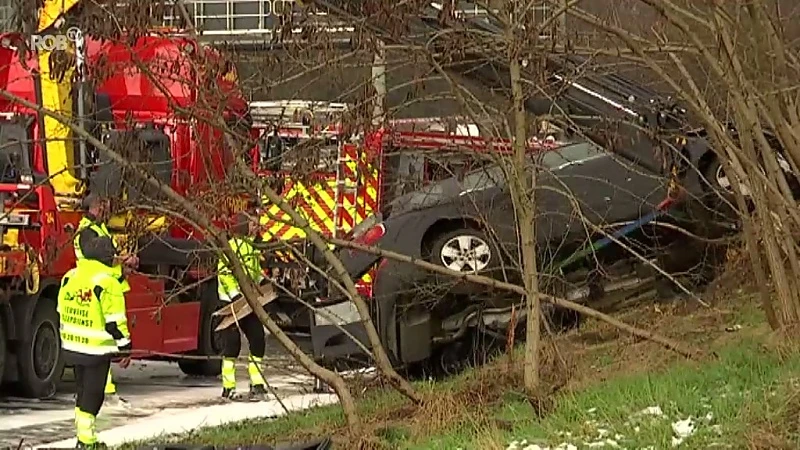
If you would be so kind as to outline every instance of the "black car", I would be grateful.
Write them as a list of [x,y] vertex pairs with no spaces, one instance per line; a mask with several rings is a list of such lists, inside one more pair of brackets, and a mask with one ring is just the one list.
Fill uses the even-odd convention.
[[[669,179],[653,160],[627,158],[624,154],[608,152],[589,142],[577,142],[549,151],[529,154],[528,175],[536,167],[536,230],[539,263],[543,289],[560,296],[584,301],[653,278],[652,268],[640,261],[662,257],[658,253],[677,241],[673,228],[663,230],[641,223],[659,214],[659,220],[686,225],[685,207],[661,213],[657,210],[669,194]],[[459,176],[453,176],[393,199],[383,212],[361,224],[353,235],[356,241],[437,264],[459,272],[476,273],[519,283],[516,220],[504,164],[497,162]],[[503,337],[511,321],[512,305],[517,311],[516,323],[525,322],[519,313],[520,297],[440,276],[434,276],[412,264],[395,261],[352,249],[339,249],[339,256],[354,281],[377,265],[371,302],[375,323],[387,349],[399,365],[438,358],[461,360],[453,346],[484,330]],[[316,323],[311,329],[314,352],[319,359],[334,361],[359,355],[361,349],[339,329],[343,327],[366,344],[357,313],[351,302],[332,296],[315,311]],[[701,178],[697,171],[684,170],[685,199],[702,198]],[[707,149],[701,141],[684,152],[692,164],[696,164]],[[639,254],[633,257],[597,228],[619,236]],[[629,233],[619,233],[628,226]]]
[[[533,117],[550,117],[556,126],[574,136],[588,136],[604,150],[580,142],[531,158],[541,166],[535,198],[540,277],[544,290],[570,299],[600,301],[608,292],[621,290],[653,275],[648,260],[655,260],[670,273],[687,267],[686,255],[701,255],[698,242],[686,242],[685,235],[647,221],[653,218],[691,228],[698,234],[711,235],[724,231],[732,217],[726,192],[729,183],[702,130],[672,95],[663,95],[614,71],[609,72],[605,61],[595,67],[590,58],[567,54],[548,54],[542,62],[523,69],[523,76],[537,85],[536,92],[525,100],[525,110]],[[380,215],[362,223],[354,236],[356,240],[449,267],[515,280],[517,238],[513,210],[501,168],[491,165],[480,170],[441,181],[399,196]],[[414,266],[343,248],[338,253],[354,281],[376,266],[370,304],[380,337],[397,364],[403,365],[435,358],[460,360],[457,347],[469,348],[469,337],[503,336],[513,322],[523,323],[516,296],[454,282],[450,278],[434,277]],[[342,1],[340,7],[362,20],[385,42],[406,46],[408,39],[451,56],[454,43],[471,41],[475,35],[503,36],[505,25],[491,16],[460,17],[457,28],[441,16],[441,4],[434,2],[411,23],[413,37],[391,33]],[[337,361],[360,354],[360,348],[336,326],[344,326],[350,334],[367,343],[352,303],[323,294],[310,329],[316,358]],[[504,54],[478,48],[475,52],[464,51],[441,67],[467,82],[470,91],[509,95],[509,67]],[[680,205],[660,216],[655,210],[666,197],[672,170],[686,194]],[[587,223],[607,230],[617,237],[608,239]],[[791,188],[800,193],[800,183]]]

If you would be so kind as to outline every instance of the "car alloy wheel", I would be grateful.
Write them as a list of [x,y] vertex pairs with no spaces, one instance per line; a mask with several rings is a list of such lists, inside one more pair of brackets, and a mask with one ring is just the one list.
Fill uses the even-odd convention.
[[491,259],[491,250],[489,244],[484,240],[479,237],[471,235],[460,235],[449,240],[444,244],[440,253],[440,258],[443,266],[455,271],[462,272],[478,272],[484,269],[488,266]]

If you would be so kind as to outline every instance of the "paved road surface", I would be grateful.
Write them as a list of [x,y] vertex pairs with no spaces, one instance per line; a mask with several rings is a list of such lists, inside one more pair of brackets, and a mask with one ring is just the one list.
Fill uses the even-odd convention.
[[[98,418],[98,431],[110,429],[153,414],[166,408],[183,408],[188,409],[221,403],[219,397],[221,386],[219,379],[190,378],[182,374],[175,363],[146,361],[133,363],[126,370],[114,365],[114,372],[119,394],[130,403],[130,408],[104,408]],[[26,445],[35,445],[74,437],[74,383],[70,381],[71,375],[68,371],[62,388],[56,398],[44,401],[34,401],[14,397],[12,393],[0,393],[0,449],[9,447],[16,448],[22,439]],[[311,392],[313,388],[313,379],[281,356],[268,359],[265,376],[281,397]],[[247,390],[247,371],[243,364],[237,371],[240,390]]]

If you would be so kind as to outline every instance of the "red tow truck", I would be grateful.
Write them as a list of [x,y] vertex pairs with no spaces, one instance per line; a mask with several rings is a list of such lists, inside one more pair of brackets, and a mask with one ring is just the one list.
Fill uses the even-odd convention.
[[[84,40],[84,80],[74,84],[69,71],[66,77],[50,79],[47,55],[24,51],[20,34],[0,34],[0,88],[11,95],[78,120],[86,129],[114,149],[125,139],[134,139],[147,154],[138,157],[148,170],[183,195],[221,199],[217,191],[234,156],[225,143],[223,128],[204,120],[221,111],[231,119],[247,113],[247,105],[235,88],[235,69],[212,70],[210,66],[221,64],[221,56],[187,37],[154,34],[140,37],[134,43]],[[81,199],[88,190],[126,199],[129,204],[157,202],[158,194],[147,189],[91,145],[57,121],[6,97],[0,100],[0,354],[1,384],[16,383],[16,392],[32,397],[52,396],[65,368],[60,346],[56,297],[61,276],[75,264],[72,242],[81,214]],[[131,290],[126,297],[133,346],[141,357],[163,357],[184,353],[211,355],[219,353],[212,339],[211,315],[217,303],[215,279],[203,269],[212,260],[201,257],[202,237],[200,230],[171,217],[140,209],[119,214],[109,223],[112,232],[121,236],[120,242],[133,243],[140,256],[140,271],[130,276]],[[180,368],[189,375],[216,375],[220,370],[216,361],[180,360]],[[210,216],[224,217],[246,206],[234,197],[206,205]]]

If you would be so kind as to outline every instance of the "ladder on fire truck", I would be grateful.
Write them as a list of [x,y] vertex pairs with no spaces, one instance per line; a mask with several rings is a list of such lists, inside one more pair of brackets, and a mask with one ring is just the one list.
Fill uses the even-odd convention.
[[[342,134],[342,121],[350,106],[344,103],[302,100],[280,100],[276,101],[255,101],[249,103],[251,116],[255,126],[266,127],[271,136],[282,138],[292,138],[300,140],[313,139],[328,139],[336,141],[338,148],[336,160],[334,221],[333,238],[341,238],[341,214],[344,210],[346,197],[350,195],[357,196],[360,178],[357,174],[350,179],[347,175],[347,164],[355,162],[345,154],[345,143],[340,138]],[[355,209],[356,198],[352,205]]]
[[341,117],[348,110],[348,105],[343,103],[307,101],[303,100],[279,100],[277,101],[253,101],[249,103],[250,113],[255,125],[274,127],[273,136],[298,139],[327,138],[336,139],[340,133]]

